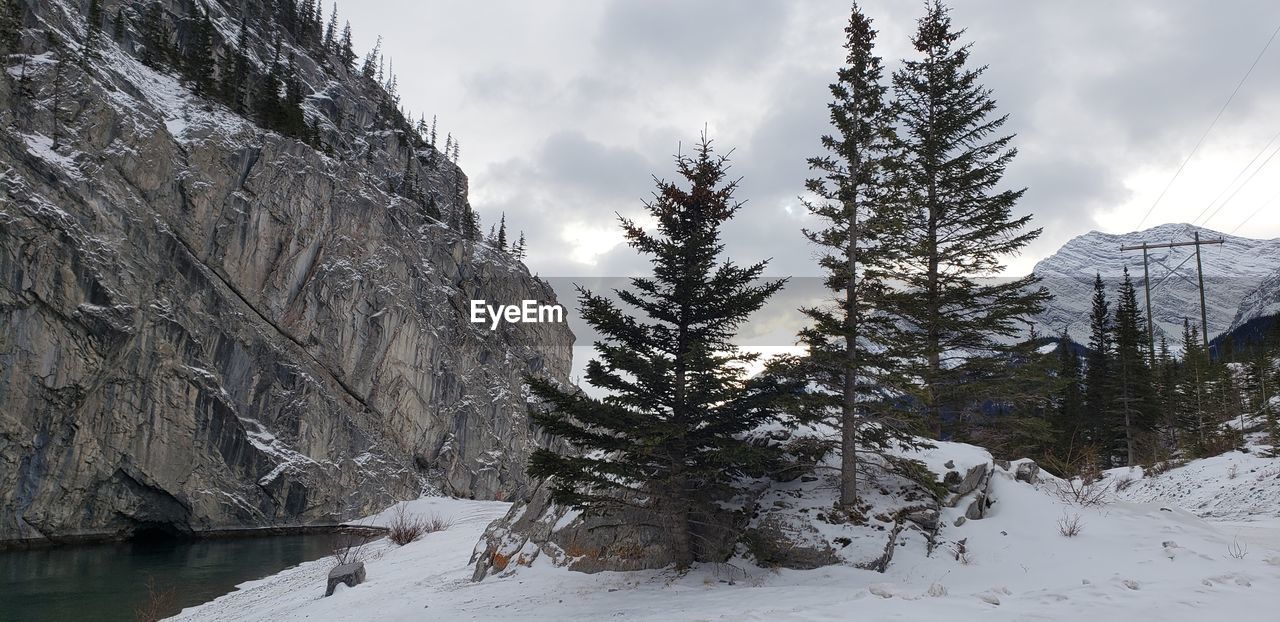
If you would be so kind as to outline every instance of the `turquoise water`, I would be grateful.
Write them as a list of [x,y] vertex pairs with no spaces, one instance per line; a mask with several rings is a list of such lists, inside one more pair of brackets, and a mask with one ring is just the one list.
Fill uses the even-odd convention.
[[[236,584],[273,574],[289,567],[329,555],[337,544],[349,537],[335,534],[310,534],[183,541],[167,540],[112,543],[0,552],[0,622],[91,621],[137,621],[137,610],[148,601],[148,579],[152,580],[159,592],[171,592],[173,599],[165,614],[170,616],[185,607],[205,602],[231,591]],[[315,590],[322,595],[325,586],[317,583]]]

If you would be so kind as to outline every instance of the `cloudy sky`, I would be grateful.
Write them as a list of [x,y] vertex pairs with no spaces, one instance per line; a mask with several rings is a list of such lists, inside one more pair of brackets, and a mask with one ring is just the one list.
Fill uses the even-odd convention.
[[[573,311],[571,282],[601,291],[620,283],[591,278],[627,276],[648,268],[622,241],[613,213],[640,217],[654,176],[672,177],[672,153],[696,140],[704,126],[721,149],[733,148],[733,171],[742,177],[739,196],[749,202],[727,229],[727,252],[741,262],[772,258],[771,275],[798,277],[739,333],[739,345],[765,353],[793,350],[796,329],[805,322],[794,309],[821,297],[813,254],[800,229],[813,223],[799,206],[808,157],[819,154],[818,138],[828,131],[828,85],[841,61],[848,2],[819,0],[685,1],[671,0],[567,0],[455,2],[404,0],[349,0],[339,5],[364,49],[380,34],[398,75],[403,102],[415,114],[423,111],[461,139],[462,165],[471,177],[471,201],[488,224],[505,212],[509,226],[528,235],[530,268],[549,279],[571,309],[570,324],[578,338],[573,376],[580,376],[593,336]],[[1267,159],[1280,149],[1280,40],[1272,44],[1158,205],[1158,198],[1280,24],[1280,6],[1270,0],[1215,2],[1184,0],[1077,0],[1069,2],[951,0],[953,22],[966,30],[976,62],[989,65],[986,76],[1021,153],[1008,170],[1006,186],[1029,188],[1017,209],[1045,232],[1023,255],[1008,258],[1006,275],[1025,274],[1069,239],[1095,229],[1118,234],[1168,222],[1195,222],[1223,232],[1261,238],[1280,237],[1280,156]],[[878,48],[890,72],[914,53],[908,40],[924,7],[923,0],[864,0],[862,6],[879,31]]]
[[[817,138],[827,130],[827,86],[840,62],[848,3],[820,1],[684,2],[671,0],[439,2],[380,0],[339,5],[364,48],[380,33],[399,78],[403,102],[415,114],[438,115],[442,128],[461,138],[461,163],[470,176],[472,203],[489,223],[505,212],[510,227],[527,231],[531,268],[545,276],[627,275],[643,265],[622,241],[612,214],[638,215],[652,187],[651,175],[672,176],[671,154],[696,138],[705,125],[720,149],[733,148],[733,171],[742,177],[740,197],[749,202],[727,233],[728,251],[740,260],[773,257],[773,275],[814,275],[812,252],[799,233],[809,220],[796,203],[807,174],[805,158],[818,153]],[[1280,22],[1280,6],[1270,1],[1195,2],[1170,0],[1045,2],[953,0],[953,22],[966,30],[976,61],[990,65],[986,75],[1021,153],[1005,177],[1008,186],[1029,188],[1018,210],[1033,213],[1044,234],[1024,255],[1008,259],[1010,273],[1023,273],[1070,238],[1093,229],[1119,233],[1166,222],[1191,222],[1252,237],[1280,237],[1280,199],[1280,160],[1268,161],[1280,130],[1280,41],[1268,51],[1149,219],[1142,218],[1196,143]],[[912,53],[908,40],[924,2],[869,0],[862,5],[880,31],[878,48],[891,70]]]

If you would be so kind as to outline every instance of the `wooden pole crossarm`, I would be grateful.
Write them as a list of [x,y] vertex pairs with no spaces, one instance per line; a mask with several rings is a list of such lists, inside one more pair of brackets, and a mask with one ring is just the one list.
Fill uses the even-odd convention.
[[1138,250],[1143,250],[1159,248],[1168,248],[1209,244],[1221,244],[1225,243],[1225,239],[1219,238],[1217,239],[1180,242],[1174,242],[1154,244],[1144,243],[1140,245],[1123,246],[1119,249],[1123,251]]

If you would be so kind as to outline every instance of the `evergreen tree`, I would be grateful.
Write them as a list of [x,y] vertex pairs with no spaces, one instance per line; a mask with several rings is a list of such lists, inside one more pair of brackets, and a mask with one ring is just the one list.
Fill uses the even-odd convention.
[[496,236],[496,245],[499,250],[507,250],[507,240],[505,224],[505,212],[501,216]]
[[[963,32],[953,30],[947,8],[934,0],[912,40],[922,59],[909,61],[893,76],[901,149],[904,155],[900,171],[901,195],[888,217],[886,246],[892,247],[894,266],[889,276],[900,285],[888,298],[887,311],[897,319],[898,333],[891,338],[899,355],[910,364],[911,375],[922,380],[918,398],[934,435],[941,436],[944,410],[959,410],[987,398],[995,383],[974,373],[1007,349],[1000,341],[1018,335],[1027,317],[1039,312],[1049,295],[1035,275],[1002,281],[987,278],[1000,272],[1002,258],[1017,253],[1040,234],[1040,229],[1026,230],[1030,216],[1014,218],[1011,211],[1025,190],[995,190],[1017,150],[1010,147],[1011,135],[994,137],[1008,117],[998,116],[991,92],[979,83],[985,67],[969,67],[970,46],[956,44]],[[956,352],[966,352],[964,359],[947,360]]]
[[[1147,362],[1147,334],[1142,313],[1137,301],[1136,293],[1126,266],[1123,273],[1113,326],[1114,368],[1116,375],[1116,420],[1112,428],[1118,430],[1125,463],[1130,466],[1136,465],[1139,444],[1145,435],[1154,429],[1155,413],[1151,374]],[[1117,451],[1113,454],[1117,459],[1121,454]]]
[[884,285],[874,268],[874,211],[886,198],[886,161],[890,158],[893,117],[886,98],[881,59],[874,52],[875,29],[855,3],[845,30],[846,60],[829,89],[834,101],[828,105],[833,133],[819,139],[827,154],[808,159],[809,167],[821,175],[808,180],[805,187],[820,201],[806,203],[807,209],[823,223],[824,229],[804,232],[807,238],[822,249],[819,262],[826,274],[823,284],[837,295],[835,305],[800,309],[812,323],[800,333],[800,340],[808,349],[806,365],[815,374],[820,408],[838,412],[842,451],[840,505],[851,510],[857,507],[858,452],[882,448],[892,427],[861,425],[870,419],[869,404],[876,400],[875,385],[884,383],[871,370],[885,371],[890,360],[873,356],[865,344],[876,335],[875,325],[885,318],[873,313],[872,303]]
[[382,81],[378,77],[382,60],[381,53],[382,37],[378,36],[375,46],[366,54],[361,69],[361,74],[365,79]]
[[198,10],[194,20],[195,24],[191,32],[183,57],[183,75],[192,85],[195,92],[199,94],[211,93],[215,84],[214,68],[216,61],[214,51],[214,25],[206,13]]
[[608,298],[579,289],[583,319],[603,336],[595,345],[599,357],[587,363],[586,380],[611,394],[599,399],[543,379],[530,379],[533,392],[551,407],[532,416],[544,430],[571,443],[580,452],[566,456],[544,448],[536,451],[529,466],[530,475],[551,478],[553,500],[591,513],[638,512],[668,535],[679,568],[696,561],[722,560],[731,552],[720,545],[724,538],[709,527],[723,511],[715,502],[737,477],[757,469],[768,453],[739,436],[773,418],[772,391],[747,379],[741,366],[755,357],[741,353],[730,341],[741,324],[784,284],[780,281],[759,283],[766,261],[742,267],[722,259],[721,227],[742,206],[732,198],[736,183],[726,181],[726,159],[715,156],[705,136],[692,156],[677,156],[677,169],[690,188],[662,181],[647,211],[658,221],[656,234],[622,218],[627,243],[652,259],[653,275],[631,279],[631,288],[614,290],[620,301],[642,314],[634,318]]
[[353,47],[353,43],[350,22],[345,22],[343,31],[340,39],[338,43],[338,58],[343,67],[348,71],[354,70],[355,53]]
[[0,0],[0,55],[6,55],[18,52],[20,40],[20,31],[23,25],[24,13],[23,7],[19,0]]
[[115,15],[113,26],[113,39],[119,43],[123,43],[125,39],[127,26],[126,19],[122,9],[118,9]]
[[172,54],[172,50],[169,40],[169,34],[163,18],[163,8],[159,2],[153,2],[144,9],[141,30],[143,47],[141,57],[141,61],[151,67],[158,67],[169,61]]
[[1197,328],[1184,319],[1183,342],[1183,365],[1182,380],[1179,389],[1180,406],[1178,410],[1181,431],[1185,433],[1182,443],[1196,454],[1203,454],[1209,446],[1211,440],[1207,412],[1207,385],[1210,363],[1207,353],[1204,348]]
[[279,40],[277,39],[272,61],[266,73],[258,82],[258,88],[253,97],[254,111],[260,125],[269,129],[279,128],[282,116],[281,112],[279,66],[278,58],[280,49]]
[[335,1],[332,7],[330,18],[325,27],[322,43],[322,48],[325,53],[334,53],[336,44],[337,12],[337,5]]
[[1056,455],[1063,457],[1070,455],[1084,442],[1085,405],[1079,357],[1074,349],[1074,344],[1065,333],[1060,338],[1057,348],[1058,362],[1057,376],[1060,382],[1057,394],[1052,425],[1056,440],[1054,448]]
[[523,260],[526,256],[526,241],[524,232],[521,231],[517,240],[512,249],[512,256],[518,260]]
[[1107,420],[1113,404],[1113,391],[1110,365],[1112,353],[1110,309],[1106,298],[1105,285],[1098,273],[1095,278],[1090,319],[1090,337],[1086,357],[1085,380],[1085,427],[1087,440],[1095,446],[1104,445],[1108,437]]
[[1176,413],[1178,401],[1177,394],[1179,369],[1177,363],[1172,355],[1166,338],[1162,334],[1157,352],[1156,387],[1157,399],[1160,415],[1160,423],[1167,437],[1161,443],[1161,449],[1172,449],[1177,447],[1177,420]]
[[87,23],[86,32],[83,48],[82,63],[92,58],[97,58],[99,54],[98,47],[101,41],[103,16],[101,0],[90,0],[86,19]]
[[480,218],[471,207],[469,203],[465,203],[461,209],[461,215],[460,232],[466,240],[476,241],[480,236],[481,229]]

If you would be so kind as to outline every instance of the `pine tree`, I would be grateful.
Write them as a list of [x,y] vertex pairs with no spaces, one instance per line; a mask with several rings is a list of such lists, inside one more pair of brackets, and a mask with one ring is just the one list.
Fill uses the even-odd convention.
[[1057,348],[1058,362],[1057,376],[1060,382],[1057,394],[1052,425],[1056,437],[1055,448],[1056,455],[1064,457],[1072,454],[1084,440],[1085,405],[1079,357],[1070,338],[1064,333],[1060,338]]
[[99,54],[98,47],[101,41],[103,16],[101,0],[90,0],[86,19],[87,23],[85,40],[83,46],[82,63],[86,62],[91,58],[97,58]]
[[260,125],[269,129],[277,129],[280,125],[281,113],[279,67],[278,59],[280,48],[279,40],[277,38],[272,61],[266,73],[258,82],[258,88],[253,97],[254,111]]
[[543,379],[530,379],[533,392],[551,407],[532,416],[544,430],[573,444],[581,453],[566,456],[547,449],[537,449],[529,465],[530,475],[551,478],[553,500],[593,513],[638,512],[668,533],[677,566],[727,557],[722,534],[713,532],[714,518],[724,512],[715,504],[720,492],[731,487],[734,478],[754,470],[766,456],[765,450],[743,441],[739,435],[773,419],[771,388],[748,381],[741,365],[754,359],[730,343],[738,327],[783,285],[783,281],[757,282],[768,262],[739,266],[722,259],[721,227],[742,206],[732,198],[736,183],[726,181],[726,160],[714,154],[705,136],[693,156],[677,156],[677,169],[690,188],[662,181],[647,211],[658,221],[656,234],[622,218],[627,243],[652,259],[653,276],[631,279],[631,288],[614,290],[619,299],[642,314],[634,318],[608,298],[579,289],[583,319],[603,336],[596,344],[598,358],[587,363],[587,382],[612,393],[600,400]]
[[23,6],[19,0],[0,0],[0,56],[17,53],[19,48],[20,38],[20,31],[23,25],[24,13]]
[[183,75],[192,85],[195,92],[199,94],[207,94],[212,92],[215,83],[214,68],[216,60],[214,53],[214,27],[207,14],[200,10],[194,18],[195,23],[185,50],[183,61]]
[[1178,387],[1179,369],[1176,361],[1172,355],[1166,337],[1162,334],[1157,352],[1156,385],[1157,401],[1160,413],[1160,423],[1167,438],[1163,440],[1161,449],[1172,449],[1177,447],[1177,422],[1176,411],[1178,402],[1177,393]]
[[505,212],[501,216],[496,237],[496,247],[500,250],[507,250],[507,238],[505,224]]
[[1123,454],[1126,465],[1132,466],[1137,464],[1138,446],[1144,436],[1155,428],[1155,408],[1151,374],[1147,362],[1147,334],[1142,313],[1137,301],[1135,290],[1126,266],[1123,273],[1113,326],[1114,362],[1117,384],[1114,429],[1118,429],[1118,440],[1122,441]]
[[886,161],[890,158],[893,117],[886,98],[881,59],[874,53],[875,29],[855,3],[845,30],[845,60],[829,90],[834,100],[828,105],[833,133],[819,139],[827,154],[808,159],[809,168],[821,175],[806,181],[806,187],[819,201],[806,201],[806,208],[824,224],[824,229],[804,232],[809,241],[822,248],[819,263],[826,273],[824,285],[835,293],[836,302],[827,306],[800,309],[812,323],[800,333],[801,343],[807,347],[806,367],[816,375],[818,407],[838,412],[842,451],[840,505],[851,510],[857,507],[858,452],[880,449],[892,427],[861,425],[870,419],[869,406],[875,399],[875,371],[886,371],[890,360],[872,355],[866,344],[877,332],[873,325],[884,317],[873,313],[872,300],[884,286],[874,268],[874,226],[868,226],[886,193]]
[[382,60],[381,55],[382,38],[380,35],[376,41],[375,46],[369,51],[365,57],[360,71],[362,76],[367,79],[381,81],[378,76]]
[[512,249],[512,256],[518,260],[523,260],[526,256],[526,241],[524,232],[521,231],[517,240]]
[[332,7],[330,18],[325,26],[322,42],[322,49],[326,54],[333,53],[335,50],[337,31],[336,33],[337,23],[337,5],[335,1]]
[[[987,398],[994,383],[974,372],[1008,349],[1000,340],[1018,336],[1028,317],[1040,311],[1049,296],[1035,275],[1001,281],[986,279],[1000,272],[1003,258],[1018,252],[1041,233],[1039,229],[1026,230],[1031,215],[1014,219],[1011,211],[1025,190],[995,191],[1017,150],[1010,147],[1011,135],[994,137],[1008,117],[995,115],[996,105],[989,90],[978,83],[986,67],[969,67],[970,46],[956,44],[963,31],[953,31],[947,8],[935,0],[921,20],[912,42],[923,59],[908,61],[892,78],[897,101],[900,148],[904,155],[900,171],[901,195],[888,214],[886,243],[895,258],[889,277],[900,284],[887,299],[887,310],[896,321],[895,349],[922,383],[918,399],[934,435],[941,436],[944,411],[956,411]],[[952,352],[968,352],[964,360],[948,360]]]
[[461,209],[461,215],[460,232],[464,238],[470,241],[474,241],[479,238],[481,229],[480,218],[471,207],[469,203],[465,203]]
[[141,57],[141,61],[151,67],[158,67],[167,62],[172,54],[168,31],[163,19],[163,8],[159,2],[153,2],[144,10],[141,31],[143,46]]
[[122,9],[117,9],[113,23],[113,38],[116,42],[121,43],[125,40],[127,27],[126,18]]
[[1179,412],[1180,428],[1185,434],[1183,444],[1197,454],[1205,453],[1209,445],[1207,406],[1207,385],[1210,362],[1207,353],[1203,348],[1198,329],[1184,319],[1183,342],[1183,364],[1182,381],[1179,390],[1180,403]]
[[338,44],[338,53],[339,61],[346,70],[350,71],[354,69],[355,53],[353,47],[353,43],[350,22],[345,22],[342,34]]
[[1096,447],[1105,444],[1108,437],[1107,420],[1113,405],[1113,390],[1110,364],[1112,356],[1111,325],[1110,308],[1106,298],[1105,285],[1098,273],[1095,278],[1090,319],[1090,336],[1086,358],[1085,378],[1086,438]]

